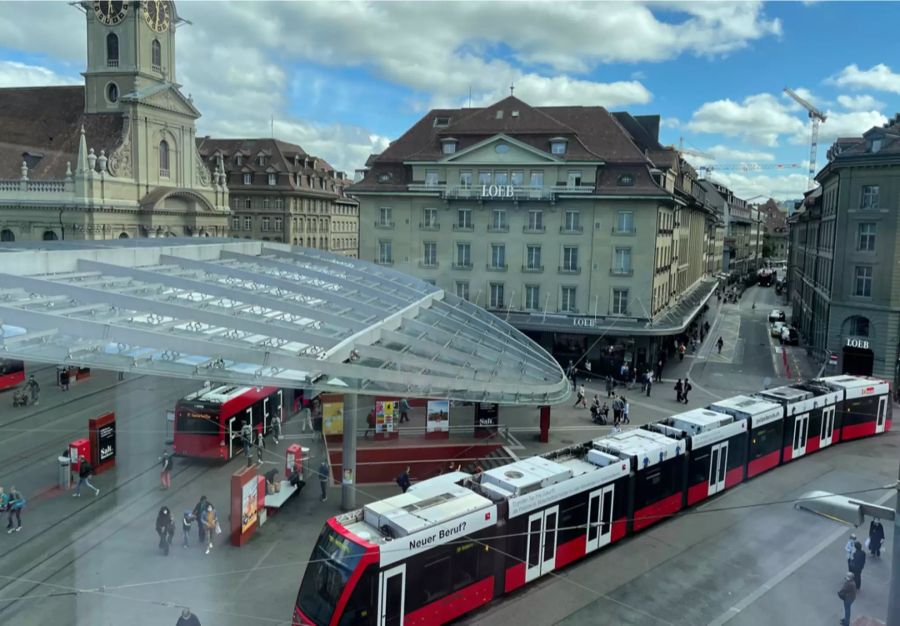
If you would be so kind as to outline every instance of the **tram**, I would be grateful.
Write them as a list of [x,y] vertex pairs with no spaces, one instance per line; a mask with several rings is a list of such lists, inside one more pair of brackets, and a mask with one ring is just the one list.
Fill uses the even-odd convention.
[[625,432],[612,434],[478,473],[454,472],[418,483],[406,492],[329,519],[315,545],[299,589],[293,616],[293,626],[434,626],[450,622],[502,596],[757,475],[841,441],[885,432],[891,428],[890,384],[874,378],[844,375],[824,378],[730,398]]
[[270,432],[272,419],[276,414],[283,420],[283,390],[275,387],[251,387],[231,385],[224,385],[211,388],[204,388],[179,400],[175,407],[174,453],[185,456],[228,460],[243,449],[240,439],[241,427],[245,421],[253,428],[254,434],[260,432],[265,435]]
[[24,362],[20,360],[8,359],[0,359],[0,391],[12,388],[25,381],[25,369]]

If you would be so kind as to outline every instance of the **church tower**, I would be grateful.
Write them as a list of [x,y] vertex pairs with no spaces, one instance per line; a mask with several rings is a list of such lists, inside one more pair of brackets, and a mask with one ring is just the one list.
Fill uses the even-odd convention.
[[86,15],[87,25],[87,69],[85,73],[85,113],[110,113],[123,111],[121,99],[123,95],[142,92],[156,84],[176,83],[175,50],[175,31],[178,20],[173,3],[165,0],[94,0],[81,3]]

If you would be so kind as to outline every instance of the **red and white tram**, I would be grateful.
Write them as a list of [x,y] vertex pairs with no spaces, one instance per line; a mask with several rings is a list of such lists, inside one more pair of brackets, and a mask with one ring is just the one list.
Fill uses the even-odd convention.
[[762,391],[756,395],[783,406],[784,412],[782,463],[788,462],[833,444],[840,439],[840,422],[836,423],[837,407],[842,393],[821,384],[807,384],[801,383]]
[[[804,456],[821,448],[809,445],[809,432],[819,439],[830,431],[828,416],[813,427],[815,410],[837,405],[832,432],[837,433],[840,420],[849,418],[852,437],[881,433],[890,427],[889,385],[871,378],[842,376],[789,386],[801,393],[773,389],[767,397],[738,396],[637,429],[600,438],[540,456],[525,459],[475,475],[457,472],[418,483],[406,492],[328,520],[315,546],[297,595],[293,625],[338,626],[431,626],[442,625],[679,511],[782,463],[783,441],[792,442],[787,462],[801,456],[794,453],[795,433],[804,433]],[[842,436],[832,435],[829,445],[842,440]]]

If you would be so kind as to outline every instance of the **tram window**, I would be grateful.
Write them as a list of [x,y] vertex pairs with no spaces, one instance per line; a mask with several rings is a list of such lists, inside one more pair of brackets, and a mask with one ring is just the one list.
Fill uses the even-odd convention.
[[0,359],[0,375],[3,375],[20,372],[24,370],[24,362],[18,360]]
[[586,496],[582,494],[566,508],[562,508],[560,512],[558,532],[560,536],[559,542],[562,543],[579,535],[584,533],[587,513],[586,500]]
[[848,401],[845,405],[844,424],[855,424],[873,420],[875,417],[876,409],[873,407],[867,407],[868,400],[859,399],[854,401]]
[[377,602],[375,591],[375,582],[377,574],[376,565],[369,565],[357,582],[340,619],[339,626],[372,626],[375,622]]
[[536,519],[531,521],[529,528],[529,534],[528,539],[529,543],[528,554],[528,562],[527,567],[534,567],[540,563],[540,546],[542,522],[541,519]]
[[424,565],[422,579],[425,603],[444,596],[448,594],[450,590],[452,569],[451,568],[451,560],[448,555]]
[[453,565],[453,590],[456,591],[476,581],[478,573],[478,556],[482,547],[475,543],[468,543],[457,547]]
[[754,431],[753,436],[753,443],[755,447],[754,459],[779,449],[781,445],[781,441],[780,422],[768,425]]
[[646,475],[645,478],[646,483],[651,486],[657,486],[661,483],[662,479],[661,475],[661,471],[662,470],[658,469],[652,473]]

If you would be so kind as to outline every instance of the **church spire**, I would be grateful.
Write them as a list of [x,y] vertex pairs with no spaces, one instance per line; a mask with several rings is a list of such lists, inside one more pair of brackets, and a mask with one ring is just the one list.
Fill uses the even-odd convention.
[[89,170],[88,161],[88,151],[86,143],[85,130],[83,124],[80,129],[80,133],[79,146],[77,158],[77,174],[83,174]]

